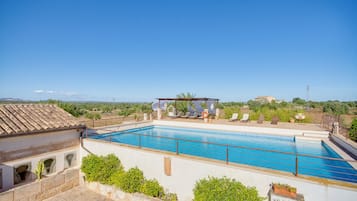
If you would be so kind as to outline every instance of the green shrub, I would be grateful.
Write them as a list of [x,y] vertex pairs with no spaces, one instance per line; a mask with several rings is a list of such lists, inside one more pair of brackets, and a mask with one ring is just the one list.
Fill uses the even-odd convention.
[[233,113],[239,113],[237,114],[241,115],[240,112],[240,107],[234,106],[228,106],[230,107],[225,107],[224,110],[224,117],[225,119],[229,119],[231,118]]
[[337,101],[328,101],[323,104],[323,112],[326,112],[331,114],[338,115],[336,116],[343,114],[348,114],[349,108],[347,104]]
[[153,179],[155,180],[145,180],[144,184],[142,185],[141,192],[149,196],[156,197],[163,197],[164,193],[164,191],[163,187],[159,184],[157,180]]
[[104,184],[111,184],[111,178],[112,174],[118,171],[123,171],[123,168],[119,159],[113,154],[112,154],[105,156],[97,156],[92,154],[87,156],[82,159],[82,164],[81,169],[85,174],[87,180],[90,181],[97,181]]
[[118,181],[117,186],[121,189],[126,192],[132,193],[136,192],[140,192],[142,186],[144,182],[144,178],[143,173],[141,170],[136,167],[137,168],[132,168],[130,169],[126,172],[122,174],[118,174]]
[[196,182],[194,190],[193,188],[194,194],[194,201],[219,201],[223,200],[232,201],[262,201],[264,198],[259,197],[256,189],[254,188],[246,187],[239,182],[225,177],[221,178],[210,177],[207,179],[202,179]]
[[149,196],[155,197],[159,197],[165,201],[177,201],[177,195],[172,193],[165,193],[163,187],[159,184],[157,180],[145,180],[143,173],[140,169],[136,168],[132,168],[125,172],[123,167],[120,161],[114,154],[110,154],[106,156],[97,156],[92,154],[82,158],[82,162],[81,169],[85,174],[86,180],[90,182],[95,181],[105,184],[115,185],[115,186],[128,193],[141,192]]
[[89,181],[98,181],[99,179],[97,172],[100,171],[102,164],[101,166],[102,161],[101,158],[95,155],[92,154],[87,156],[82,159],[81,171],[85,173],[86,180]]
[[351,140],[357,141],[357,118],[353,119],[353,120],[351,124],[351,127],[349,131],[349,136]]

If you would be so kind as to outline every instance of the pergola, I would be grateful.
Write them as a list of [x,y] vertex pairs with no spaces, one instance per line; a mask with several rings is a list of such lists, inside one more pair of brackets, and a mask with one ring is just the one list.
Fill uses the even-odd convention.
[[158,102],[158,107],[160,107],[160,102],[163,101],[174,101],[174,106],[176,109],[176,102],[179,101],[185,101],[189,102],[194,101],[204,101],[207,105],[207,101],[212,101],[216,102],[217,105],[219,101],[219,99],[213,98],[209,98],[203,97],[205,98],[157,98]]

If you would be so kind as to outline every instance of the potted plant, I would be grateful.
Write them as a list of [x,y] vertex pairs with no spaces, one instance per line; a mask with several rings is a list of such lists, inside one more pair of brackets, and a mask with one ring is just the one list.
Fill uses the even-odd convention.
[[272,187],[273,191],[275,194],[295,199],[297,195],[297,191],[295,187],[291,187],[291,186],[287,184],[273,183]]

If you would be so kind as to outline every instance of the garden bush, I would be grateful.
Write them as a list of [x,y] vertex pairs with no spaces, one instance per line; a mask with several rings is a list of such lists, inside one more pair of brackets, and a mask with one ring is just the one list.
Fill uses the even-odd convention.
[[114,154],[110,154],[106,156],[97,156],[92,154],[83,158],[82,163],[81,169],[85,174],[87,180],[90,181],[97,181],[104,184],[111,184],[111,178],[112,174],[118,171],[123,171],[123,166],[122,166],[120,161]]
[[351,127],[349,131],[349,136],[351,140],[356,141],[357,141],[357,118],[353,119],[353,120],[351,124]]
[[224,107],[224,117],[225,119],[229,119],[231,118],[233,113],[239,113],[237,114],[241,115],[240,112],[240,107],[234,106],[230,106],[228,107]]
[[140,192],[153,197],[158,197],[165,201],[177,201],[177,195],[169,192],[165,193],[163,187],[159,184],[157,180],[146,180],[141,170],[137,168],[132,168],[127,171],[125,171],[120,161],[114,154],[110,154],[106,156],[97,156],[93,154],[83,157],[82,162],[81,170],[85,173],[86,180],[90,182],[99,182],[105,184],[113,185],[128,193]]
[[122,177],[125,172],[126,171],[118,171],[114,172],[111,176],[110,180],[110,184],[111,184],[119,188],[120,188],[120,182]]
[[261,196],[260,198],[257,191],[255,188],[247,187],[237,181],[225,177],[221,178],[209,177],[208,179],[204,178],[195,183],[195,188],[193,189],[194,193],[194,201],[219,201],[223,200],[230,201],[262,201],[263,199]]
[[118,173],[118,180],[117,178],[118,183],[116,185],[121,189],[126,192],[132,193],[137,192],[141,192],[142,185],[144,184],[144,179],[143,172],[139,169],[136,167],[137,168],[132,168],[127,171],[128,172],[121,173],[123,174]]
[[163,197],[164,195],[164,191],[163,187],[159,184],[157,180],[153,179],[155,180],[145,180],[144,184],[142,185],[141,192],[149,196],[156,197]]

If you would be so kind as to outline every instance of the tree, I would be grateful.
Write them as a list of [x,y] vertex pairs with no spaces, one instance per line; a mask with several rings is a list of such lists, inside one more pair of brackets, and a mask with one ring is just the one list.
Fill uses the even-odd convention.
[[[190,100],[190,102],[186,101],[177,101],[176,104],[176,109],[182,112],[186,113],[188,111],[188,107],[191,106],[192,108],[193,104]],[[192,93],[186,92],[188,93],[181,93],[176,96],[178,98],[194,98],[196,95]]]
[[347,114],[349,109],[347,104],[339,102],[340,101],[328,101],[323,104],[323,112],[325,112],[336,115],[336,116],[340,116],[342,114]]
[[101,115],[98,113],[87,113],[85,116],[86,118],[94,120],[98,120],[101,119]]
[[351,140],[357,141],[357,118],[356,118],[354,119],[353,119],[349,133],[349,135]]
[[124,119],[130,115],[130,114],[134,113],[133,109],[127,108],[123,108],[125,109],[121,109],[118,113],[119,116],[123,116],[123,120]]
[[262,104],[260,102],[253,100],[249,100],[247,104],[248,104],[249,108],[250,109],[256,112],[260,110]]
[[305,105],[306,103],[306,101],[305,100],[298,97],[294,97],[296,98],[293,98],[292,102],[295,104],[300,105]]

